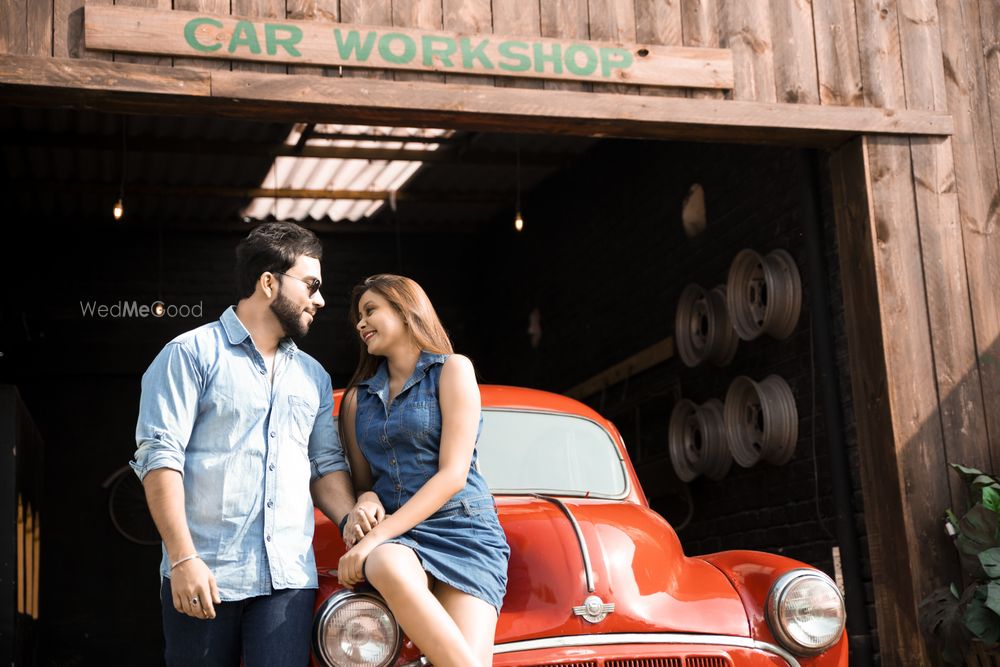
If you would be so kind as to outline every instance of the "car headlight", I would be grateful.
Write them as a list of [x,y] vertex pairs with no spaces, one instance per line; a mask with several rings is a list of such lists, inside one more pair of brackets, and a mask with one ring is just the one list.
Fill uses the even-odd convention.
[[316,615],[314,627],[314,649],[317,656],[324,664],[339,667],[385,667],[392,664],[399,655],[403,634],[386,604],[380,597],[372,593],[356,592],[345,589],[332,594],[322,605]]
[[768,596],[767,611],[767,621],[773,635],[787,650],[800,655],[812,655],[820,653],[834,645],[841,637],[845,624],[846,616],[843,596],[834,582],[822,572],[805,569],[797,569],[785,573],[774,583]]

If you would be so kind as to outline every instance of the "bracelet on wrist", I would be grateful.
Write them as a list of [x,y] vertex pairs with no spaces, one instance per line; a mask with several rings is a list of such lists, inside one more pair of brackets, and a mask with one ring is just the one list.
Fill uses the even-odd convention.
[[340,521],[338,525],[342,538],[343,537],[347,522],[351,513],[349,511]]
[[174,570],[177,566],[187,561],[194,559],[200,559],[200,555],[198,553],[194,553],[181,558],[170,565],[170,571]]

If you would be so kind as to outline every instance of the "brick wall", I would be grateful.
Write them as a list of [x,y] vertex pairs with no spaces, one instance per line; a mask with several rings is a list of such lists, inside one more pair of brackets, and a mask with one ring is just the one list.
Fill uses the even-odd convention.
[[[479,364],[485,379],[563,391],[672,334],[679,292],[692,281],[707,289],[725,282],[731,260],[744,247],[763,253],[782,247],[795,258],[803,280],[803,306],[794,334],[782,341],[765,336],[751,342],[741,341],[734,362],[724,369],[703,365],[689,370],[677,357],[588,398],[587,402],[612,419],[621,430],[653,506],[674,524],[688,554],[731,549],[755,549],[778,553],[816,565],[833,576],[834,515],[826,428],[812,354],[808,274],[796,191],[795,154],[790,150],[757,147],[618,141],[600,144],[575,168],[562,172],[525,199],[525,232],[515,235],[509,219],[497,220],[489,244],[498,250],[490,270],[498,279],[484,304],[484,328],[473,337],[485,341],[490,353]],[[762,463],[746,470],[735,464],[723,481],[700,478],[686,485],[675,478],[668,456],[668,419],[679,396],[700,403],[712,398],[724,399],[730,380],[741,374],[759,380],[776,372],[791,386],[797,404],[799,436],[794,457],[783,467]],[[845,436],[854,469],[853,486],[863,550],[867,555],[847,366],[839,279],[835,272],[831,281]],[[681,225],[681,203],[692,183],[701,183],[707,195],[708,229],[689,240]],[[829,188],[821,193],[829,270],[838,271]],[[536,308],[541,312],[542,341],[533,349],[526,332],[529,313]],[[869,609],[874,602],[867,582]]]

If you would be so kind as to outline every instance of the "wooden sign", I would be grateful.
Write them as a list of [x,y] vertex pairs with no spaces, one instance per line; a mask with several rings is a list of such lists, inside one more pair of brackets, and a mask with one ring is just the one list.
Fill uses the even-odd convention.
[[183,57],[196,57],[292,64],[413,70],[457,74],[524,77],[641,85],[724,89],[733,87],[733,61],[729,49],[677,47],[491,35],[464,35],[459,33],[360,25],[214,15],[192,12],[86,5],[84,21],[84,37],[86,49]]

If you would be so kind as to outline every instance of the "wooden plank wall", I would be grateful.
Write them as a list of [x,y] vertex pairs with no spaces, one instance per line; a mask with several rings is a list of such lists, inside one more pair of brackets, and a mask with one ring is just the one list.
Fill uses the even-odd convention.
[[[848,313],[858,318],[849,334],[862,457],[861,464],[882,656],[886,664],[920,664],[928,661],[917,647],[914,604],[931,587],[947,578],[954,559],[939,530],[942,509],[961,504],[960,489],[945,467],[952,461],[1000,470],[1000,176],[1000,6],[990,0],[522,0],[86,0],[90,3],[124,4],[225,13],[455,30],[464,32],[727,47],[733,50],[737,87],[728,93],[614,86],[587,83],[329,68],[323,74],[545,89],[729,98],[754,101],[948,111],[955,117],[956,133],[947,139],[865,138],[838,151],[830,165],[842,198],[838,232],[848,254],[842,255]],[[111,54],[84,51],[80,43],[82,0],[0,0],[0,54],[111,59]],[[177,58],[176,66],[316,73],[317,69]],[[865,190],[863,204],[850,200],[848,187]],[[115,56],[115,60],[165,63],[163,59]],[[870,341],[882,341],[874,354]]]

